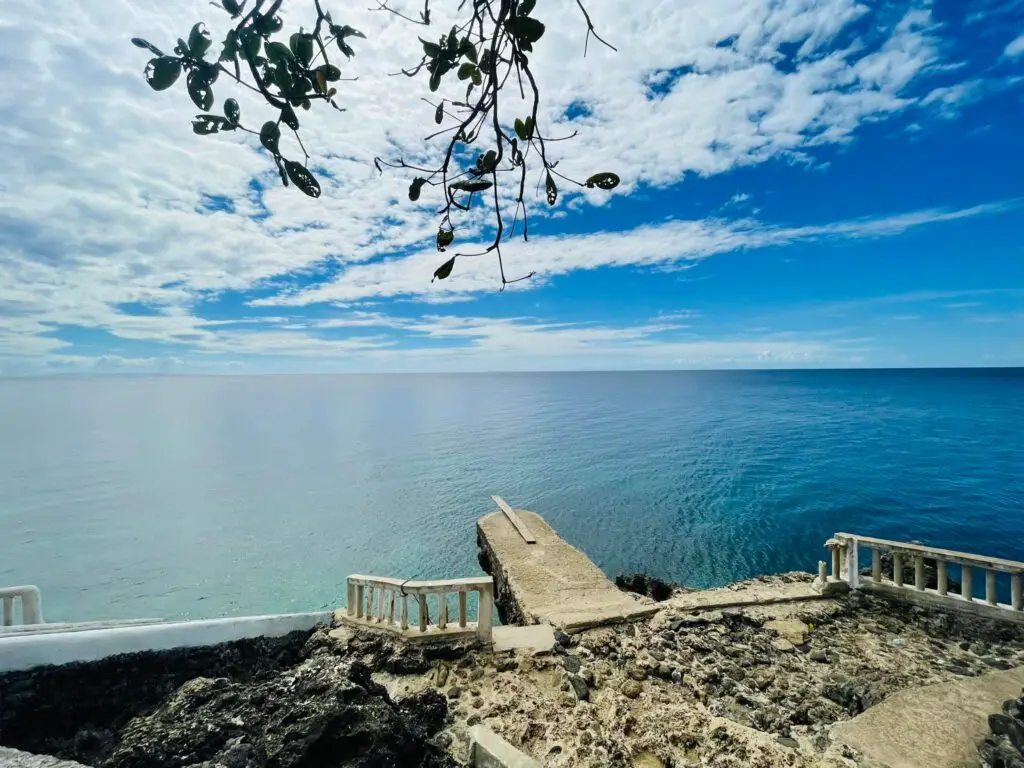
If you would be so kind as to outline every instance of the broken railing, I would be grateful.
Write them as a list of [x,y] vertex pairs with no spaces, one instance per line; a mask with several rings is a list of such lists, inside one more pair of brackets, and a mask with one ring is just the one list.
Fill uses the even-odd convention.
[[[489,577],[428,581],[415,581],[359,575],[348,576],[347,618],[356,624],[393,631],[410,640],[426,640],[475,635],[481,643],[490,644],[492,640],[493,608],[493,579]],[[477,596],[476,622],[468,621],[468,595],[475,592]],[[455,597],[457,607],[451,616],[448,595]]]
[[[956,551],[845,533],[838,533],[824,545],[831,550],[831,570],[826,574],[827,564],[823,561],[819,567],[819,582],[824,585],[844,583],[851,589],[868,589],[953,608],[968,609],[975,613],[1024,621],[1024,593],[1022,589],[1024,562],[982,556]],[[974,597],[974,571],[982,572],[985,584],[985,597]],[[861,547],[871,551],[871,569],[869,575],[861,573],[860,558]],[[951,565],[959,568],[960,591],[950,591],[949,569]],[[892,578],[883,576],[882,557],[886,552],[892,557]],[[935,563],[935,586],[928,585],[926,564],[930,561]],[[905,583],[904,564],[913,564],[913,581]],[[1009,595],[1009,603],[999,602],[1000,593]],[[1008,579],[1009,590],[1004,589]]]
[[2,602],[2,626],[7,627],[14,626],[15,608],[15,600],[20,601],[21,624],[27,625],[43,623],[40,591],[36,586],[26,585],[0,589],[0,602]]

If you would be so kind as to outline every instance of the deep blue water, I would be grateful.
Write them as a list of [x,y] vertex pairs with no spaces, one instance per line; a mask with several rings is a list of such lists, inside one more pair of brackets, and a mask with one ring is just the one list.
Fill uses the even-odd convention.
[[637,568],[695,586],[716,585],[762,573],[815,568],[829,535],[843,530],[1024,560],[1024,370],[712,372],[20,380],[0,381],[0,584],[35,583],[42,587],[47,620],[153,616],[208,616],[312,609],[340,604],[346,575],[354,572],[422,578],[477,575],[474,520],[491,509],[492,492],[541,514],[609,574]]

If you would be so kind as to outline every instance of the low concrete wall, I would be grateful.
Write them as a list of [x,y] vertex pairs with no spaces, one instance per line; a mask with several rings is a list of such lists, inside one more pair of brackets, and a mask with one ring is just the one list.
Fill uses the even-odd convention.
[[296,631],[309,631],[319,624],[330,624],[333,619],[332,611],[164,623],[133,626],[119,626],[87,630],[23,635],[19,633],[0,636],[0,673],[30,669],[39,666],[95,661],[122,654],[209,646],[258,637],[280,637]]

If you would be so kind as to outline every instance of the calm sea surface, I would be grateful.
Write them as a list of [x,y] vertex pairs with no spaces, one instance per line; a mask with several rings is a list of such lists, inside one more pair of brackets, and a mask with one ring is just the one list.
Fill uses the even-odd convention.
[[23,380],[0,381],[0,585],[34,583],[42,587],[47,620],[137,617],[202,617],[314,609],[340,604],[346,575],[353,572],[425,578],[477,575],[474,520],[491,509],[492,492],[540,513],[609,574],[636,568],[701,587],[764,573],[815,567],[830,534],[842,530],[1024,559],[1024,370],[715,372]]

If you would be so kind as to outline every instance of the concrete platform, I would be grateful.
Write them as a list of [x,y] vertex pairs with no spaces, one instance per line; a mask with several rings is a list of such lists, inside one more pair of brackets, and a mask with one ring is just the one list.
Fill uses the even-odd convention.
[[656,605],[646,605],[616,587],[584,553],[568,544],[541,516],[533,512],[516,509],[516,513],[535,538],[535,543],[528,543],[502,510],[478,519],[478,539],[483,556],[495,581],[495,596],[506,623],[536,624],[547,623],[566,632],[573,632],[606,624],[635,620],[652,615],[659,609]]
[[666,608],[674,608],[680,610],[714,610],[738,607],[770,605],[774,604],[809,601],[820,601],[825,599],[819,592],[815,591],[811,583],[794,582],[788,585],[748,583],[738,587],[726,587],[688,592],[670,598],[660,605]]
[[491,649],[494,653],[517,650],[527,650],[537,653],[549,652],[554,648],[555,640],[553,628],[547,624],[538,624],[523,626],[503,626],[495,627],[493,631],[493,645]]
[[833,741],[855,748],[863,755],[865,768],[972,768],[980,763],[976,746],[989,734],[988,715],[999,713],[1003,701],[1018,697],[1024,684],[1024,667],[899,692],[847,722],[838,724],[833,731]]

